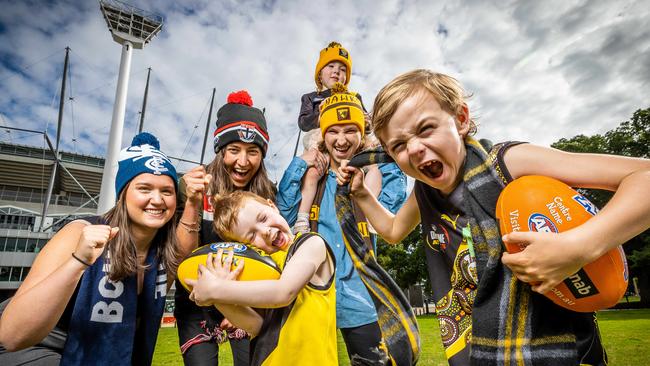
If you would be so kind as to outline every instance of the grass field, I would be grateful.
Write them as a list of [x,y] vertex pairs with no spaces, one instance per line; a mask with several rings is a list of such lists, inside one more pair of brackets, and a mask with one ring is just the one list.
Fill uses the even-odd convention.
[[[603,341],[609,356],[609,364],[613,366],[642,365],[647,365],[649,357],[647,353],[650,346],[650,308],[641,310],[615,310],[598,312],[598,317]],[[421,330],[422,352],[418,365],[429,366],[446,365],[438,330],[438,325],[434,316],[422,316],[417,318]],[[182,365],[182,360],[179,349],[176,328],[164,328],[160,330],[153,361],[154,365],[163,365],[167,366]],[[232,356],[227,343],[222,346],[219,365],[224,366],[232,365]],[[344,344],[339,333],[339,365],[349,365]]]

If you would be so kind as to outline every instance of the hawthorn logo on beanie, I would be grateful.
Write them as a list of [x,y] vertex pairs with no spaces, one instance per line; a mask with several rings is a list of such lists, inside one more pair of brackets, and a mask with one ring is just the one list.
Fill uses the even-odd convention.
[[130,146],[120,151],[118,162],[118,170],[115,182],[116,196],[118,196],[125,186],[134,178],[139,174],[148,173],[158,175],[166,175],[172,178],[174,182],[175,188],[177,188],[177,173],[171,161],[165,154],[160,151],[160,145],[158,139],[153,135],[143,131],[134,137]]
[[332,88],[332,95],[323,101],[320,108],[320,125],[322,137],[324,136],[328,128],[334,125],[347,124],[356,124],[363,136],[365,132],[365,121],[363,108],[361,103],[357,96],[348,92],[346,87],[340,83],[336,83]]
[[253,101],[246,90],[230,93],[227,99],[227,103],[220,108],[217,113],[217,127],[214,133],[214,150],[217,154],[222,148],[230,143],[240,141],[246,143],[251,143],[259,146],[265,156],[268,147],[269,139],[265,118],[263,113],[260,109],[253,107]]
[[329,63],[335,61],[342,62],[346,67],[346,75],[345,86],[349,84],[352,66],[352,59],[348,52],[340,43],[333,41],[325,48],[320,51],[319,59],[316,66],[315,75],[315,81],[319,90],[323,88],[320,78],[320,71]]

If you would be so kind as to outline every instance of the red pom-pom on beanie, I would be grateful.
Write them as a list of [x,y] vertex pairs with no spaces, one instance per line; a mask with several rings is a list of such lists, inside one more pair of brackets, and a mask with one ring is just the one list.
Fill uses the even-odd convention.
[[227,103],[240,104],[241,104],[253,107],[253,102],[251,97],[247,91],[245,90],[241,90],[239,91],[230,93],[227,98]]

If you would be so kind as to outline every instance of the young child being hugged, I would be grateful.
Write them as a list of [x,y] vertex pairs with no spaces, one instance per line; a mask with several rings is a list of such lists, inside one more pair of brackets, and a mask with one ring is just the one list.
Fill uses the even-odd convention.
[[[222,263],[223,252],[219,251],[214,258],[210,253],[205,267],[200,267],[198,280],[188,280],[188,284],[194,288],[189,297],[201,306],[215,305],[234,325],[247,331],[254,338],[251,342],[251,366],[262,365],[337,365],[336,304],[334,284],[335,266],[333,253],[322,237],[314,233],[293,235],[286,220],[282,217],[273,202],[246,191],[236,191],[227,195],[216,196],[213,202],[214,212],[214,228],[221,238],[248,244],[270,255],[282,269],[282,276],[277,280],[236,282],[237,277],[243,269],[244,260],[231,272],[232,252],[228,253]],[[264,308],[269,310],[259,313],[252,308]]]
[[[558,306],[542,295],[584,266],[650,227],[650,200],[638,200],[650,194],[650,160],[598,154],[575,154],[530,144],[506,142],[487,149],[471,136],[477,130],[467,105],[465,92],[459,82],[450,76],[426,70],[416,70],[399,76],[383,88],[376,98],[373,110],[373,128],[385,150],[406,174],[416,179],[413,191],[402,208],[394,215],[383,208],[365,186],[359,170],[342,164],[338,172],[339,184],[349,182],[353,197],[380,235],[389,242],[398,242],[421,223],[427,261],[445,353],[450,365],[534,364],[539,365],[605,365],[607,361],[594,314],[573,312]],[[500,236],[495,214],[496,200],[507,182],[525,175],[542,175],[557,179],[575,187],[599,188],[615,191],[613,198],[598,214],[582,225],[563,233],[516,232]],[[526,246],[524,250],[515,254],[504,253],[504,243]]]
[[[314,79],[316,86],[316,91],[305,94],[301,97],[301,108],[298,120],[299,127],[302,131],[306,132],[303,139],[303,145],[304,151],[317,150],[322,139],[319,119],[323,101],[337,92],[347,92],[352,70],[352,60],[348,51],[339,42],[330,42],[327,47],[321,50],[314,75]],[[309,215],[313,201],[316,195],[317,183],[326,172],[329,158],[327,154],[318,154],[318,164],[307,171],[304,178],[301,190],[303,199],[300,204],[298,211],[298,217],[292,231],[296,232],[309,232]],[[375,164],[368,169],[368,183],[373,191],[378,192],[381,188],[381,174]],[[360,94],[353,93],[361,104],[364,112],[363,118],[367,120],[365,125],[369,127],[369,116],[366,112]]]

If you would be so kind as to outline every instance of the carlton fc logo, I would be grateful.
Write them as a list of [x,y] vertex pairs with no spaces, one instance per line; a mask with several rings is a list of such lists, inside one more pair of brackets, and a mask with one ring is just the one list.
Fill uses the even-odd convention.
[[162,158],[158,156],[153,156],[144,163],[145,166],[153,172],[153,174],[159,175],[164,172],[168,171],[168,169],[164,166],[166,161]]
[[214,243],[210,245],[210,249],[215,252],[219,250],[219,249],[228,250],[233,250],[233,252],[238,253],[246,251],[247,247],[246,245],[240,243],[230,242],[222,242],[218,243]]
[[254,128],[250,126],[242,125],[240,128],[238,132],[239,138],[242,142],[248,143],[252,143],[254,140],[255,136],[255,132]]
[[541,232],[553,232],[557,234],[558,230],[551,219],[542,214],[538,213],[534,213],[529,217],[528,222],[529,229],[532,231]]

